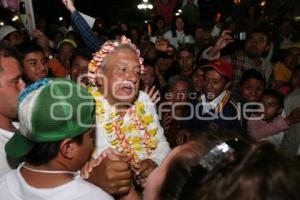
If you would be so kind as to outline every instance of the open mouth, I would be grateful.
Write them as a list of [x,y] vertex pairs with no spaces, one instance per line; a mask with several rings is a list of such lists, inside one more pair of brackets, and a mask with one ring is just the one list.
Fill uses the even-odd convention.
[[121,88],[122,91],[129,95],[132,95],[134,91],[134,88],[132,84],[124,84]]

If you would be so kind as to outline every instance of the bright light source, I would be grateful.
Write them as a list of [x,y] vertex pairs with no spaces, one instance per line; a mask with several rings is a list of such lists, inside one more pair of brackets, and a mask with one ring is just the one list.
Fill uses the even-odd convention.
[[177,16],[179,16],[181,14],[177,12],[177,13],[174,14]]
[[260,4],[261,7],[264,7],[266,5],[266,1],[262,1]]
[[150,3],[148,3],[148,0],[143,0],[143,3],[137,5],[137,8],[140,10],[145,9],[143,10],[151,9],[149,10],[153,9],[153,5]]
[[4,26],[6,24],[4,22],[0,22],[0,26]]
[[180,9],[179,8],[178,13],[182,13],[182,10]]
[[16,14],[15,16],[12,17],[14,18],[10,19],[14,22],[20,19],[19,18]]
[[146,20],[143,22],[147,24],[149,22]]
[[241,4],[241,0],[235,0],[233,1],[236,5],[240,5]]
[[63,21],[63,17],[59,17],[59,19],[58,17],[59,21]]
[[295,21],[300,21],[300,16],[297,16],[293,19],[295,19]]

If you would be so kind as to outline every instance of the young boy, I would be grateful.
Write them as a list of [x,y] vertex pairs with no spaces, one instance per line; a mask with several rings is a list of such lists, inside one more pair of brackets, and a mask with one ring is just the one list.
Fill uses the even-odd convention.
[[264,139],[269,141],[277,146],[281,144],[283,136],[283,131],[287,129],[292,125],[300,121],[300,107],[296,108],[286,117],[282,116],[284,96],[276,90],[268,89],[264,91],[261,100],[262,105],[263,103],[264,109],[262,119],[258,120],[254,120],[248,119],[248,134],[255,139],[258,140]]
[[9,157],[20,158],[25,161],[18,168],[1,177],[0,182],[0,199],[10,200],[25,199],[37,200],[44,199],[52,199],[59,200],[72,199],[76,200],[109,199],[113,199],[112,197],[99,188],[85,181],[75,174],[90,157],[94,146],[94,138],[95,128],[91,126],[95,125],[95,115],[94,102],[91,96],[85,89],[74,83],[61,79],[43,79],[25,88],[19,97],[19,103],[18,114],[20,122],[20,128],[8,142],[5,147],[6,152]]
[[195,104],[195,112],[194,117],[190,123],[190,129],[194,130],[198,130],[200,129],[205,130],[209,129],[214,130],[222,129],[233,130],[237,131],[241,130],[241,121],[239,118],[239,110],[235,102],[231,98],[229,90],[231,80],[232,76],[232,67],[230,63],[223,59],[219,59],[210,62],[206,65],[200,68],[204,71],[204,93]]

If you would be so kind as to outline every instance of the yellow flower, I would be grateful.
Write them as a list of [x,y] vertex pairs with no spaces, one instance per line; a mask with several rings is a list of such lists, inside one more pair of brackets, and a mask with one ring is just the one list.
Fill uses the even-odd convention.
[[141,102],[136,102],[135,107],[136,107],[136,111],[139,116],[143,115],[145,112],[144,108],[144,104]]
[[142,143],[142,139],[138,137],[131,137],[128,139],[129,143],[134,144],[141,144]]
[[117,140],[113,140],[109,142],[114,146],[118,145],[119,143],[119,141]]
[[88,70],[91,71],[95,71],[96,67],[96,65],[95,61],[92,60],[88,65]]
[[112,123],[108,123],[104,125],[104,129],[105,129],[107,133],[112,133],[113,131],[113,127]]
[[130,133],[136,131],[137,129],[135,125],[136,124],[129,124],[129,125],[122,127],[122,131],[126,134],[126,133]]
[[90,94],[92,94],[94,90],[94,87],[88,87],[88,89],[87,89]]
[[122,126],[124,122],[123,119],[118,119],[120,120],[117,120],[116,124],[117,122],[117,125]]
[[151,136],[155,136],[157,134],[158,128],[155,128],[148,131],[148,132]]
[[132,144],[132,149],[135,151],[141,151],[142,150],[142,146],[139,144],[134,144],[133,146]]
[[157,147],[157,142],[155,138],[151,138],[150,140],[149,138],[148,144],[151,149],[156,149]]
[[153,122],[153,116],[150,114],[148,115],[143,118],[143,123],[144,121],[145,125],[148,125]]
[[110,112],[109,119],[112,119],[116,117],[117,115],[117,113],[116,112],[112,112],[111,114]]

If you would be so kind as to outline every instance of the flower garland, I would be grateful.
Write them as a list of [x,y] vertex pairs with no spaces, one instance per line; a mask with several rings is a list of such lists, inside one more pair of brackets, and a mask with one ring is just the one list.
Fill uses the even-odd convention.
[[94,97],[96,101],[96,109],[97,123],[103,123],[103,129],[106,137],[111,145],[117,150],[131,156],[131,163],[137,163],[141,160],[146,158],[150,156],[155,149],[157,148],[158,142],[155,137],[158,131],[157,127],[153,127],[153,115],[146,112],[144,103],[140,101],[136,101],[134,105],[125,112],[128,116],[130,122],[126,124],[124,122],[124,117],[122,117],[112,109],[109,108],[110,105],[108,103],[101,94],[96,87],[89,87],[88,90]]
[[127,36],[124,35],[120,36],[119,40],[115,41],[114,42],[109,40],[104,43],[101,47],[99,51],[94,53],[92,59],[88,65],[88,77],[89,81],[92,86],[96,86],[97,70],[97,69],[102,67],[102,63],[105,57],[112,53],[116,50],[118,46],[126,44],[130,46],[136,53],[136,55],[139,60],[140,65],[141,69],[141,73],[143,74],[144,68],[143,62],[143,58],[141,57],[139,49],[132,43],[130,39],[129,39],[125,37]]

